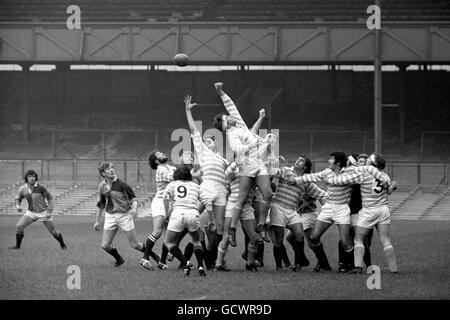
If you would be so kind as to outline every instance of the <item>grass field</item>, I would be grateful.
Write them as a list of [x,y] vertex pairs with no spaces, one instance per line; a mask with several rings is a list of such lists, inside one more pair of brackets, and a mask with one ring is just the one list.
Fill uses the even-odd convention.
[[[312,265],[298,273],[289,272],[281,273],[275,271],[271,244],[265,246],[265,266],[257,273],[250,273],[244,270],[244,262],[240,257],[243,246],[243,232],[238,232],[238,247],[230,249],[226,259],[233,271],[226,273],[208,272],[207,278],[200,277],[194,268],[190,277],[184,277],[181,270],[177,270],[178,261],[171,262],[168,271],[147,271],[137,264],[142,254],[129,247],[124,233],[119,232],[114,243],[127,262],[119,268],[112,267],[113,259],[100,248],[101,232],[94,232],[92,228],[93,217],[54,217],[55,224],[64,236],[69,250],[63,251],[41,223],[37,222],[26,229],[21,251],[7,249],[15,243],[15,223],[19,220],[18,216],[0,216],[0,299],[182,299],[225,299],[230,300],[253,299],[259,300],[294,299],[450,299],[450,249],[450,222],[393,221],[391,231],[400,273],[392,276],[386,268],[377,234],[375,235],[372,250],[373,263],[381,266],[381,290],[369,290],[366,285],[368,275],[353,275],[333,273],[314,273],[315,258],[307,247],[306,253]],[[332,267],[337,265],[337,227],[332,227],[322,238]],[[69,265],[78,265],[81,271],[81,289],[67,290],[66,282],[69,275],[66,271]],[[139,218],[135,221],[139,239],[145,239],[147,232],[151,230],[151,219]],[[160,253],[160,241],[154,250]],[[293,257],[292,249],[288,248],[291,257]]]

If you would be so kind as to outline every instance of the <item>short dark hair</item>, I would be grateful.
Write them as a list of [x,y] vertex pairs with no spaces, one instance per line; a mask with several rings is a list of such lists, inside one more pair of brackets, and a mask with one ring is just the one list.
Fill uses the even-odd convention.
[[156,153],[160,151],[159,150],[155,150],[151,152],[148,158],[149,164],[151,168],[151,169],[156,170],[158,166],[158,163],[156,163],[157,157],[156,158]]
[[304,173],[308,174],[311,173],[312,167],[312,163],[310,159],[310,158],[305,155],[301,155],[298,157],[301,157],[305,159],[305,168]]
[[374,160],[373,165],[381,170],[383,170],[385,168],[386,164],[386,162],[384,158],[381,154],[375,152],[373,155],[375,159],[375,162]]
[[24,180],[27,184],[28,182],[28,176],[30,175],[35,177],[36,181],[38,181],[38,175],[34,170],[30,169],[26,171],[24,175]]
[[177,166],[175,172],[174,170],[173,178],[175,181],[179,180],[186,181],[192,181],[192,176],[190,172],[191,170],[190,166],[181,164]]
[[218,114],[214,117],[214,121],[213,123],[214,127],[220,131],[222,131],[223,121],[223,116],[226,114],[221,113],[219,114]]
[[98,168],[99,173],[103,178],[103,174],[102,174],[107,168],[111,166],[112,163],[110,162],[104,162],[100,163],[100,164]]
[[343,168],[344,167],[346,167],[347,163],[347,156],[343,151],[337,150],[330,153],[330,156],[333,156],[335,159],[335,164],[338,165]]

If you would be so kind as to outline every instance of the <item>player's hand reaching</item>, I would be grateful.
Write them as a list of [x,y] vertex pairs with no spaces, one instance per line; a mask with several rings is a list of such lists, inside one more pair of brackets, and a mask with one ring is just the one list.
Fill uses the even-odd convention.
[[190,95],[186,95],[184,99],[184,103],[185,103],[186,110],[191,110],[195,105],[196,107],[197,103],[191,103],[192,97]]
[[24,210],[19,206],[16,207],[17,212],[21,212]]
[[94,225],[95,226],[93,226],[95,231],[99,231],[100,229],[100,223],[99,222],[95,222]]
[[222,90],[223,84],[222,82],[218,82],[214,84],[216,91],[219,95],[223,95],[224,93],[223,88]]
[[263,108],[259,110],[259,117],[263,119],[265,118],[266,114],[266,112],[264,108]]

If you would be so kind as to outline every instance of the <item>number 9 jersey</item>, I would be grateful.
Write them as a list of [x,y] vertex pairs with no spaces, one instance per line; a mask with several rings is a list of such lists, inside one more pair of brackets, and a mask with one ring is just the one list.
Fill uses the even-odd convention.
[[188,181],[177,180],[169,183],[166,188],[163,195],[163,199],[169,198],[173,203],[173,210],[188,210],[193,209],[198,210],[200,206],[200,202],[199,198],[200,194],[200,186],[194,182]]

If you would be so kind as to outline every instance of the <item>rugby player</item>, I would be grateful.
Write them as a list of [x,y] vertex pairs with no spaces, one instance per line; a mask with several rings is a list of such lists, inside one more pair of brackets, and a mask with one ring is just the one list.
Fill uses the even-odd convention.
[[125,231],[128,240],[132,248],[144,252],[145,250],[145,244],[137,240],[133,218],[137,216],[137,210],[138,202],[134,192],[130,186],[116,175],[113,163],[107,162],[102,162],[98,168],[99,173],[104,179],[99,186],[99,198],[97,204],[98,209],[94,226],[95,231],[100,231],[100,218],[105,211],[104,228],[103,237],[101,247],[109,254],[115,258],[115,266],[117,267],[123,264],[124,260],[120,255],[117,250],[112,244],[114,238],[119,228]]
[[353,172],[330,178],[328,184],[338,186],[352,184],[360,184],[361,188],[362,208],[359,213],[355,237],[354,269],[350,272],[359,274],[363,271],[362,264],[365,251],[364,241],[373,227],[376,227],[379,234],[385,257],[388,263],[391,273],[397,273],[397,267],[395,255],[389,232],[391,219],[388,204],[388,194],[397,188],[397,183],[391,185],[391,181],[388,175],[383,171],[385,167],[386,163],[381,154],[374,153],[367,159],[367,165],[372,166],[378,170],[381,175],[381,179],[377,178],[366,170],[364,166],[358,168]]
[[[260,156],[262,150],[267,148],[274,136],[270,133],[263,139],[255,133],[251,132],[245,123],[232,100],[222,89],[223,83],[219,82],[215,84],[216,91],[222,100],[229,115],[221,113],[215,116],[214,123],[215,128],[223,132],[226,132],[231,149],[237,154],[237,163],[240,168],[239,173],[240,177],[239,184],[239,194],[233,212],[233,220],[237,221],[248,198],[250,191],[252,182],[255,182],[263,196],[260,206],[260,213],[258,225],[256,230],[265,241],[270,241],[265,233],[266,223],[272,193],[268,171],[263,161]],[[230,245],[236,246],[236,226],[232,225],[229,232],[229,237]]]
[[189,166],[179,165],[173,175],[174,181],[168,184],[164,191],[163,195],[165,212],[165,218],[169,220],[165,237],[164,242],[169,251],[181,262],[185,276],[189,276],[192,264],[188,262],[183,254],[177,245],[177,240],[180,233],[187,228],[194,244],[194,253],[197,259],[198,265],[198,271],[201,276],[206,276],[203,260],[203,250],[200,241],[200,217],[199,208],[201,207],[200,200],[200,186],[192,181],[192,177]]
[[168,156],[158,150],[155,150],[150,154],[148,159],[150,168],[156,171],[156,193],[151,204],[151,209],[153,224],[153,230],[146,240],[146,249],[143,257],[140,262],[143,267],[149,270],[154,270],[149,260],[150,255],[156,262],[159,268],[162,269],[167,269],[165,258],[168,254],[168,250],[163,242],[161,256],[160,258],[152,249],[157,241],[165,231],[167,227],[167,222],[165,219],[165,213],[163,199],[163,194],[166,187],[173,179],[173,175],[175,168],[167,163],[168,161]]
[[64,242],[61,232],[56,230],[51,217],[54,206],[53,198],[51,194],[44,185],[38,182],[38,174],[33,170],[26,170],[24,177],[25,184],[20,187],[18,193],[16,200],[15,198],[16,209],[18,212],[22,212],[20,205],[23,199],[25,198],[28,204],[28,208],[23,216],[19,220],[16,226],[16,245],[9,249],[20,249],[24,234],[25,228],[36,221],[41,221],[53,237],[59,242],[61,249],[65,249],[67,248]]

